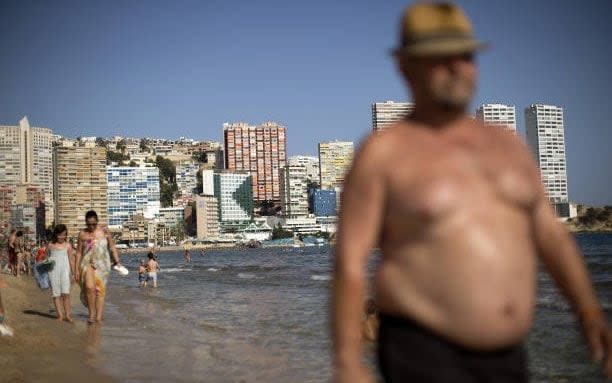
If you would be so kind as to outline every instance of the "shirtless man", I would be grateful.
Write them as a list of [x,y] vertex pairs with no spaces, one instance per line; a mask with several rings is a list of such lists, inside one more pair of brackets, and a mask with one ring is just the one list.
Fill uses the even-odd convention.
[[432,382],[526,382],[528,378],[523,342],[532,324],[535,303],[537,260],[541,261],[573,308],[595,360],[602,363],[606,376],[612,376],[612,336],[594,292],[585,266],[572,237],[558,220],[549,204],[530,152],[513,134],[474,121],[465,113],[475,90],[477,71],[472,54],[484,46],[473,38],[470,23],[461,10],[453,5],[421,2],[407,9],[402,21],[400,46],[394,51],[399,70],[412,90],[416,110],[409,118],[382,132],[369,137],[358,152],[345,182],[335,259],[335,281],[333,289],[332,318],[334,345],[335,382],[372,382],[373,378],[362,363],[361,324],[363,301],[366,293],[365,268],[371,249],[379,245],[383,254],[374,285],[380,316],[378,358],[384,381]]
[[159,265],[155,258],[154,254],[151,252],[149,252],[148,255],[147,269],[148,271],[147,281],[152,279],[153,283],[153,287],[156,288],[157,286],[157,273],[159,270]]

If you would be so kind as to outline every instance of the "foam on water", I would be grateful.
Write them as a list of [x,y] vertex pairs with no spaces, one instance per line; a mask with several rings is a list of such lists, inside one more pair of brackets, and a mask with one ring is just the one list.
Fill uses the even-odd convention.
[[160,271],[160,273],[171,273],[180,272],[189,271],[192,269],[184,268],[162,268]]
[[238,278],[249,279],[253,279],[258,277],[254,274],[244,273],[238,273]]
[[332,279],[333,278],[329,275],[312,275],[310,279],[317,281],[328,281]]

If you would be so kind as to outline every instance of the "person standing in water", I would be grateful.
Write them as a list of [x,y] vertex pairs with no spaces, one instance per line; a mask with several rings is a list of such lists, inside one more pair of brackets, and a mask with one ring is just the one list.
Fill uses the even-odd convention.
[[147,279],[147,269],[145,259],[140,259],[140,264],[138,268],[138,273],[139,287],[146,287]]
[[64,224],[59,224],[54,227],[51,243],[47,247],[48,258],[56,263],[54,267],[49,271],[49,275],[53,300],[57,315],[57,320],[61,321],[65,320],[72,323],[70,294],[71,280],[71,275],[75,275],[75,264],[73,256],[73,248],[67,241],[67,228]]
[[150,251],[148,254],[147,270],[148,270],[147,282],[149,280],[153,281],[153,287],[157,288],[157,273],[159,270],[159,265],[155,258],[154,254]]
[[111,234],[108,230],[98,227],[98,217],[96,211],[90,210],[85,214],[86,229],[80,231],[77,241],[76,262],[77,266],[76,271],[76,279],[79,283],[81,287],[80,301],[88,308],[88,323],[102,322],[103,314],[106,292],[106,286],[111,267],[110,254],[113,258],[113,266],[117,266],[121,267],[118,252]]

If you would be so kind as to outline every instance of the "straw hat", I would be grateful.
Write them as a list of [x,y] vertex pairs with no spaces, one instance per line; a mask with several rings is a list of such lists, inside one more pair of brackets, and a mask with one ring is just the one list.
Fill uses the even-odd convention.
[[421,2],[408,7],[404,13],[400,27],[400,45],[392,51],[395,55],[410,56],[441,56],[474,52],[486,48],[486,44],[475,39],[470,21],[459,7],[450,3],[429,3]]

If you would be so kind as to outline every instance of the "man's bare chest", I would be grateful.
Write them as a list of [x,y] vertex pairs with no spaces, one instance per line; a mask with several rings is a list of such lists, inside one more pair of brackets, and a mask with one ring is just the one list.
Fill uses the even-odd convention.
[[423,150],[420,154],[397,156],[397,162],[389,174],[388,180],[387,199],[391,215],[411,216],[421,219],[433,219],[459,209],[476,208],[488,203],[504,204],[509,207],[522,209],[527,208],[532,204],[536,196],[537,188],[529,174],[528,163],[519,157],[506,153],[496,152],[495,148],[482,148],[476,149],[451,146],[429,150]]

